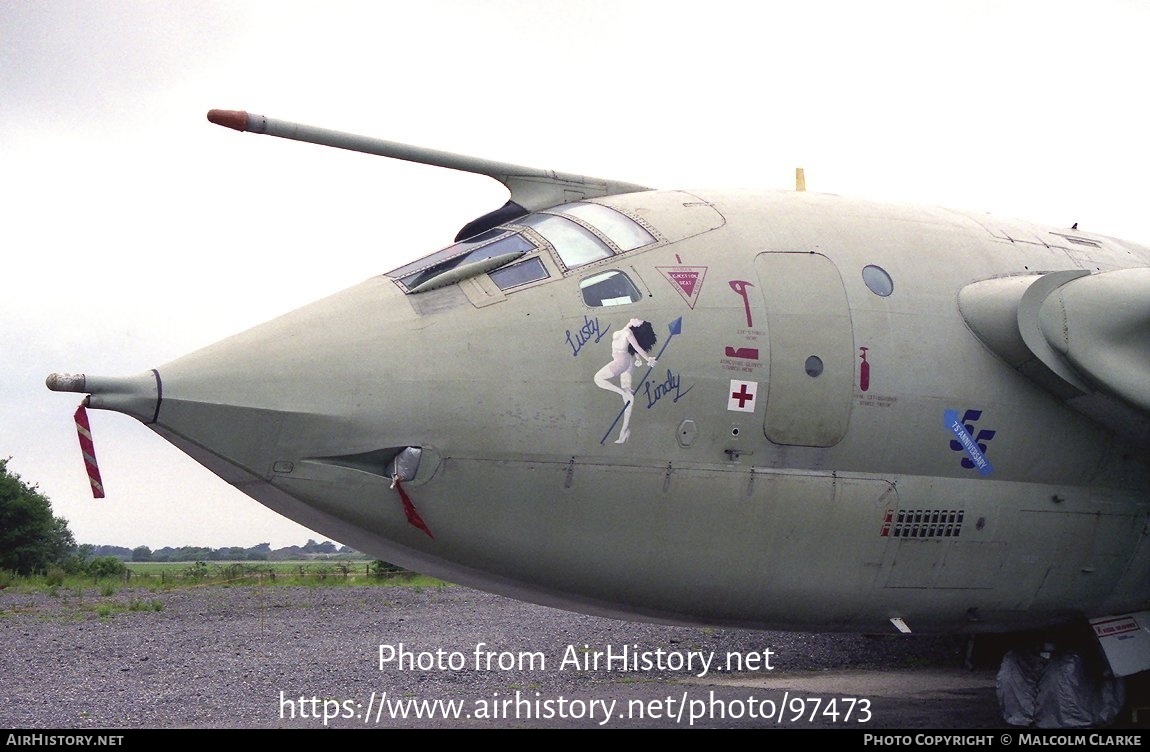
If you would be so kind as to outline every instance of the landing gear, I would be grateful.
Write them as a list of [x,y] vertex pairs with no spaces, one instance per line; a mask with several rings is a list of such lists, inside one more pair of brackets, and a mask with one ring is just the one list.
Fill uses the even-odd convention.
[[1004,657],[997,676],[997,693],[1004,720],[1011,725],[1041,728],[1081,728],[1106,726],[1114,722],[1126,704],[1125,682],[1110,674],[1108,666],[1094,656],[1073,650],[1061,650],[1054,644],[1047,643],[1037,650],[1032,648],[1010,650]]
[[1061,632],[1015,636],[1001,654],[996,683],[998,700],[1004,721],[1013,726],[1050,729],[1103,727],[1113,724],[1127,705],[1127,688],[1124,678],[1114,676],[1105,657],[1093,636],[1076,629]]

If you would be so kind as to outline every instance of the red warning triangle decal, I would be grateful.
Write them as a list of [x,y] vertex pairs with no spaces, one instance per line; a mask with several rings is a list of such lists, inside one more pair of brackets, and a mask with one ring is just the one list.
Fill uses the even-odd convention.
[[658,271],[666,278],[687,303],[692,310],[698,299],[707,268],[698,266],[675,266],[673,267],[657,267]]

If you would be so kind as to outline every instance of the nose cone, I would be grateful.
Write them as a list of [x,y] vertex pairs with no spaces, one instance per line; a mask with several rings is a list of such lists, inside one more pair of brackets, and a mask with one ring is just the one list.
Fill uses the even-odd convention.
[[[89,394],[88,407],[123,412],[138,419],[225,480],[280,513],[363,551],[379,554],[388,538],[427,538],[407,523],[391,484],[405,448],[422,444],[420,410],[426,408],[425,388],[401,364],[414,362],[402,334],[414,313],[388,279],[376,278],[137,376],[118,379],[56,373],[46,379],[49,389]],[[379,531],[383,535],[364,540],[364,529]],[[414,470],[399,475],[415,482]]]
[[159,432],[183,439],[261,477],[269,477],[302,458],[368,453],[404,439],[400,436],[411,417],[403,407],[408,388],[391,361],[396,351],[396,319],[404,310],[391,304],[394,285],[377,278],[157,368],[162,393],[154,421]]

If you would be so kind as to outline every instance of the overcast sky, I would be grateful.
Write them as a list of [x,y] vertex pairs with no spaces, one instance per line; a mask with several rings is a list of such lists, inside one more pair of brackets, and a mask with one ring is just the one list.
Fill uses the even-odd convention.
[[0,458],[48,497],[82,543],[163,546],[290,545],[324,537],[293,524],[232,489],[133,419],[115,412],[89,412],[108,498],[92,500],[71,418],[80,396],[48,392],[43,379],[52,371],[115,375],[138,373],[445,246],[464,223],[505,202],[506,190],[486,178],[222,129],[205,121],[208,108],[227,108],[532,166],[613,178],[658,187],[744,186],[789,189],[796,166],[804,166],[809,190],[983,211],[1150,242],[1150,3],[1139,0],[1000,2],[653,2],[604,1],[251,2],[14,0],[0,3],[0,281]]

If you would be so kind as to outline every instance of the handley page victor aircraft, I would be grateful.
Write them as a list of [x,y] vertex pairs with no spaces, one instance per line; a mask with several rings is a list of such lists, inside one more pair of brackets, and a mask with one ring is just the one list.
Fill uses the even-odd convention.
[[[972,634],[1093,625],[1118,676],[1150,668],[1145,609],[1150,608],[1150,249],[1069,226],[1053,229],[945,209],[895,207],[807,192],[662,190],[439,152],[231,111],[212,110],[208,120],[224,126],[488,175],[511,191],[507,204],[463,227],[453,245],[285,316],[132,378],[49,375],[51,390],[89,394],[84,405],[134,416],[233,485],[274,510],[363,552],[459,583],[563,608],[628,619],[777,629]],[[95,488],[100,489],[89,444],[81,431]]]

